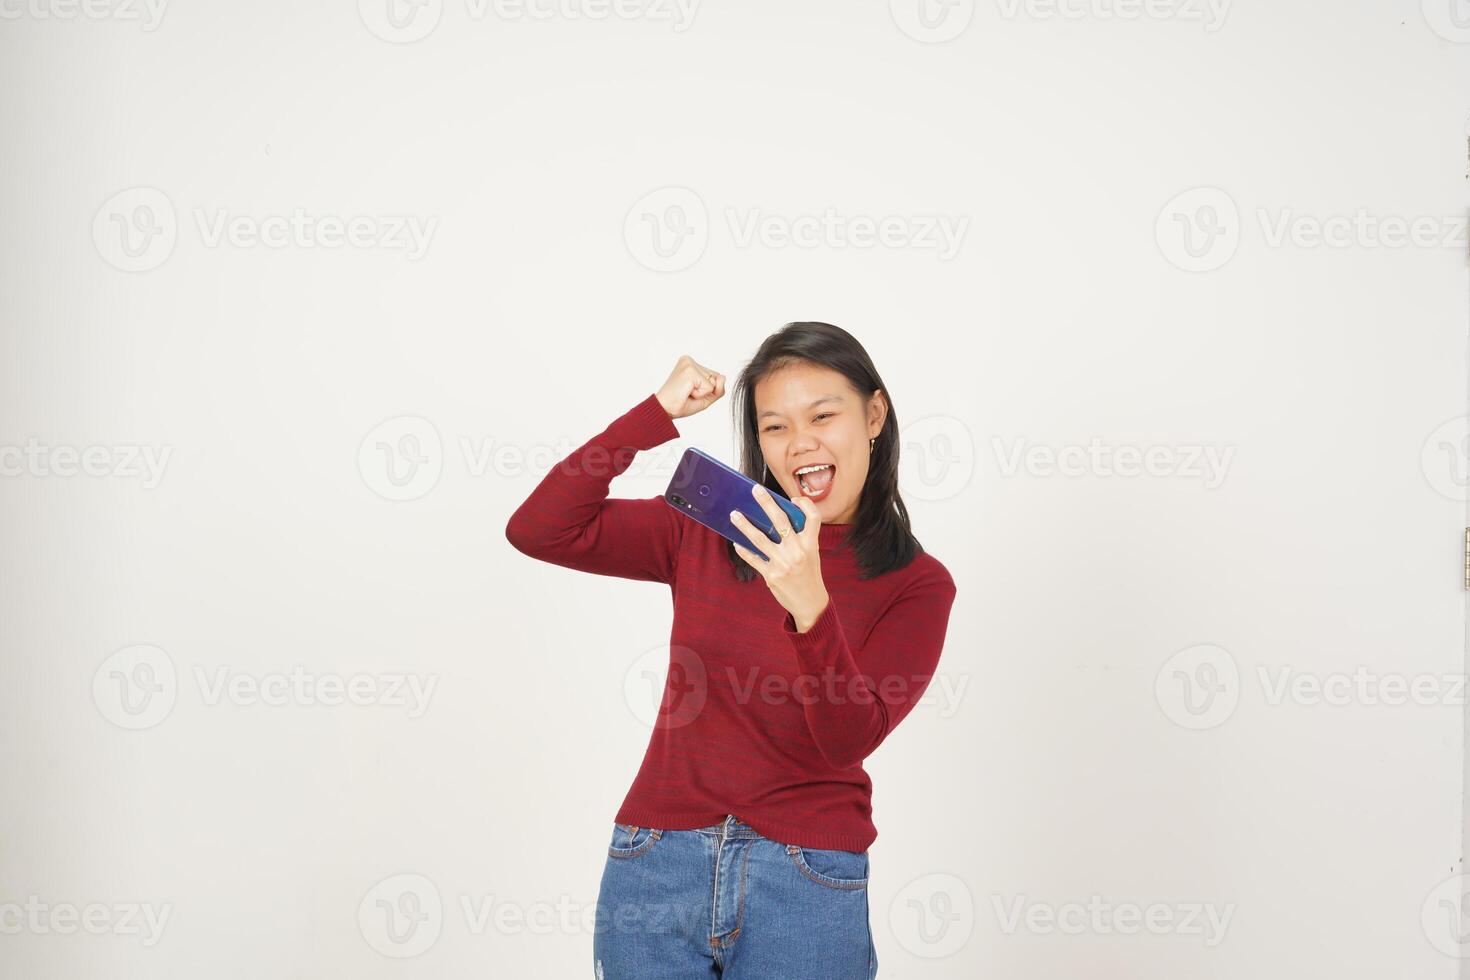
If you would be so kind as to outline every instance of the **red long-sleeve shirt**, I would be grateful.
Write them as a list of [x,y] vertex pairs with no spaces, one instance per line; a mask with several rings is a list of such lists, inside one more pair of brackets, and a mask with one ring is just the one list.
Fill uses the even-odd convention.
[[871,815],[871,781],[861,765],[914,707],[937,669],[956,588],[945,566],[923,551],[904,568],[864,581],[853,549],[843,544],[850,525],[825,524],[818,530],[821,572],[830,603],[804,634],[758,575],[750,582],[737,581],[726,555],[725,539],[672,508],[663,498],[608,498],[610,482],[630,465],[636,453],[678,437],[678,429],[652,393],[551,469],[506,524],[507,539],[525,555],[585,572],[666,583],[673,592],[671,659],[659,712],[641,767],[614,820],[672,830],[711,826],[732,812],[771,840],[811,847],[864,851],[878,836]]

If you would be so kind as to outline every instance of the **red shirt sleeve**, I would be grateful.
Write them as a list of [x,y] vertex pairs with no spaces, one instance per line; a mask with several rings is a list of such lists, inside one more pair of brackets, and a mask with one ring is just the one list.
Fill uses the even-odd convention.
[[685,520],[660,496],[638,499],[608,499],[611,480],[626,470],[640,449],[649,449],[678,436],[678,431],[654,393],[648,396],[554,466],[508,520],[505,533],[509,542],[520,552],[543,561],[596,574],[672,584]]
[[915,706],[929,684],[941,655],[956,588],[947,571],[940,565],[938,574],[927,575],[907,587],[883,613],[858,651],[851,648],[841,627],[840,611],[833,598],[807,632],[798,632],[789,611],[782,624],[802,670],[801,691],[808,727],[825,759],[835,768],[846,768],[860,763],[877,748]]

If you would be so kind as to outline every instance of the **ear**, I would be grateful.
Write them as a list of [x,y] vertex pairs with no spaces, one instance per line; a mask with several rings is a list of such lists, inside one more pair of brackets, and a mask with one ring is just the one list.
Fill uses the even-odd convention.
[[881,432],[885,422],[888,410],[886,395],[882,389],[876,389],[868,404],[868,420],[870,437],[875,437]]

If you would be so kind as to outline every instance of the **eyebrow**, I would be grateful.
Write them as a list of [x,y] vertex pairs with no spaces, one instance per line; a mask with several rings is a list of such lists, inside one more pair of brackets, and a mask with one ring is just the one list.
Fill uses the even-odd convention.
[[[841,396],[830,394],[821,397],[815,400],[806,407],[808,411],[828,402],[842,402]],[[778,416],[781,414],[773,410],[767,410],[758,414],[758,419],[763,419],[769,416]]]

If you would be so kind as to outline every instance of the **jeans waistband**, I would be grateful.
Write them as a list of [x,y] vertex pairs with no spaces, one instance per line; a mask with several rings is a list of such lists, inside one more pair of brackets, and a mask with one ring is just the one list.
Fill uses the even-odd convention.
[[763,836],[747,823],[741,820],[735,814],[728,814],[723,822],[706,827],[698,828],[696,832],[716,836],[722,835],[726,838],[759,838]]

